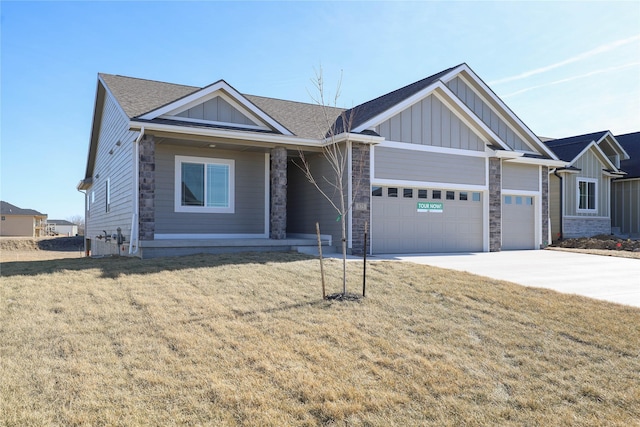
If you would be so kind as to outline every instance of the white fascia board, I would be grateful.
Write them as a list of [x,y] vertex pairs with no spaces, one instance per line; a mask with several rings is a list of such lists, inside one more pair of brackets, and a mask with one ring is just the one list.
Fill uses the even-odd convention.
[[391,148],[414,151],[428,152],[444,154],[449,154],[461,156],[486,158],[487,157],[492,157],[493,150],[488,153],[487,151],[477,151],[433,146],[391,141],[385,141],[378,146],[386,148]]
[[[488,96],[500,106],[505,113],[509,115],[533,141],[538,148],[555,160],[558,160],[557,156],[533,133],[489,87],[466,63],[461,65],[440,79],[444,82],[448,82],[459,75],[464,80],[466,80],[464,76],[460,75],[461,71],[466,71]],[[524,138],[517,129],[510,128],[528,144],[527,138]],[[475,91],[473,87],[469,85],[474,92],[482,98],[485,96]],[[507,125],[509,124],[502,116],[500,112],[496,112]],[[483,100],[489,105],[490,105],[484,98]]]
[[502,158],[506,162],[522,164],[535,165],[554,167],[566,167],[570,164],[568,162],[560,160],[547,159],[524,157],[519,157],[515,158]]
[[273,127],[275,129],[285,135],[293,135],[291,132],[248,100],[227,83],[223,79],[219,81],[193,93],[157,109],[140,116],[141,119],[151,120],[161,116],[183,111],[203,101],[208,96],[212,98],[217,91],[226,91],[231,97],[225,97],[226,101],[231,103],[235,108],[242,106],[239,110],[245,109],[262,121]]
[[616,171],[619,169],[614,165],[613,165],[609,159],[596,142],[592,141],[572,160],[571,164],[575,163],[577,160],[579,158],[592,148],[595,150],[597,157],[599,157],[601,161],[607,165],[609,169]]
[[381,143],[386,140],[384,137],[371,135],[366,135],[355,133],[348,133],[344,132],[339,134],[332,137],[326,138],[323,141],[323,145],[329,145],[333,143],[338,143],[345,142],[349,141],[362,143],[372,145],[376,145]]
[[312,147],[321,147],[325,144],[320,140],[285,135],[243,131],[232,131],[216,128],[202,128],[181,126],[148,122],[144,122],[129,121],[129,129],[137,131],[144,127],[146,132],[153,131],[157,131],[181,134],[224,138],[248,141],[252,141],[299,146]]
[[511,151],[501,150],[497,150],[494,152],[496,158],[505,159],[514,159],[522,157],[525,154],[521,152]]

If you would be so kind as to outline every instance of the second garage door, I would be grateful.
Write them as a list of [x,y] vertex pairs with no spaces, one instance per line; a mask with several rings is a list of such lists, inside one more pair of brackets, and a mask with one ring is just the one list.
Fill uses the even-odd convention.
[[371,202],[372,216],[371,241],[373,253],[409,253],[432,252],[477,252],[483,250],[483,212],[482,193],[442,189],[428,189],[393,187],[373,187]]
[[533,197],[513,195],[503,196],[502,219],[502,250],[535,249],[535,214],[533,201]]

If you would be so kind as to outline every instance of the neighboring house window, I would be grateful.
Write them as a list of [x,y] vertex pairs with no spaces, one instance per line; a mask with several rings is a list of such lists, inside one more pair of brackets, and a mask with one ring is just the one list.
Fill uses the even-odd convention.
[[106,212],[110,212],[110,202],[111,204],[110,195],[110,178],[107,178],[106,182],[105,183],[105,204]]
[[230,213],[234,213],[234,175],[235,160],[180,156],[176,156],[175,161],[175,212]]
[[578,179],[577,197],[578,199],[578,211],[596,211],[597,186],[597,181],[593,179]]

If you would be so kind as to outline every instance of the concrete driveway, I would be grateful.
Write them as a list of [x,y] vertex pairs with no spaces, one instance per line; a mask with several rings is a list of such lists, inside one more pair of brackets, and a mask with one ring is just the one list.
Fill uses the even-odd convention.
[[401,260],[467,272],[496,279],[508,281],[523,285],[550,289],[569,294],[576,294],[617,303],[640,307],[640,260],[551,250],[530,250],[526,251],[508,251],[488,253],[376,255],[370,259],[380,259]]

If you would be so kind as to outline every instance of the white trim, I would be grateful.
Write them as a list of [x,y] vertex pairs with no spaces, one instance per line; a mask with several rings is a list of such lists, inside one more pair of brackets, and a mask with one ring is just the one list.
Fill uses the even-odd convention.
[[459,149],[426,145],[421,145],[410,143],[391,141],[385,141],[377,145],[379,147],[383,147],[400,149],[444,154],[448,154],[472,157],[478,157],[485,158],[490,156],[487,152],[481,151]]
[[439,182],[421,181],[398,180],[388,179],[373,179],[371,183],[372,186],[401,187],[412,188],[422,188],[424,187],[436,189],[453,190],[483,191],[488,190],[488,185],[483,185],[463,184]]
[[568,216],[563,216],[563,218],[568,219],[609,219],[612,217],[608,216],[604,216],[586,215],[579,216],[575,215],[570,215]]
[[[174,211],[182,213],[216,213],[231,214],[235,213],[235,160],[231,159],[212,158],[189,156],[183,156],[175,155],[174,192]],[[197,163],[206,165],[211,164],[224,165],[229,167],[228,185],[229,205],[225,207],[191,206],[183,206],[181,202],[182,188],[182,184],[181,163]],[[205,175],[205,188],[207,179]],[[206,196],[206,188],[205,190],[205,198]]]
[[[297,239],[312,239],[317,240],[317,234],[305,233],[288,233],[286,238]],[[328,246],[332,246],[332,235],[326,234],[322,234],[320,235],[321,241],[324,241],[328,242]]]
[[264,174],[265,184],[264,198],[265,196],[264,205],[264,210],[265,214],[264,223],[264,234],[269,237],[270,229],[270,172],[270,153],[266,151],[265,156],[265,170]]
[[[617,146],[619,150],[616,150],[616,148],[612,146],[611,148],[615,150],[613,151],[618,151],[618,153],[622,154],[626,157],[619,160],[627,160],[631,157],[629,155],[624,148],[617,140],[613,134],[609,131],[606,131],[605,135],[598,141],[597,142],[598,146],[609,136],[610,136]],[[609,144],[611,145],[610,141]]]
[[537,197],[541,196],[541,195],[540,191],[536,190],[537,191],[527,190],[526,190],[504,189],[502,189],[502,195],[521,195],[530,197],[532,196]]
[[163,233],[159,234],[154,234],[154,240],[170,240],[193,239],[236,239],[269,238],[264,234],[198,234]]
[[[576,213],[597,213],[598,211],[599,200],[598,197],[598,179],[582,177],[576,177],[576,189],[575,187],[576,194]],[[590,183],[594,183],[594,208],[580,208],[580,182]]]
[[[607,155],[606,155],[595,141],[591,141],[571,162],[571,164],[575,163],[578,159],[586,153],[589,149],[594,148],[596,151],[596,156],[600,162],[609,166],[612,170],[616,171],[619,169],[612,164]],[[601,156],[604,160],[604,163],[599,157]],[[600,156],[597,155],[599,152]]]
[[524,164],[545,166],[554,167],[566,167],[570,164],[568,162],[560,160],[544,159],[537,158],[523,157],[516,158],[504,158],[504,161],[515,163]]
[[205,124],[209,124],[213,125],[248,129],[259,130],[270,130],[270,128],[262,126],[254,125],[240,124],[242,123],[224,122],[216,121],[200,119],[189,118],[177,116],[173,116],[163,115],[158,118],[180,121],[194,123]]
[[266,114],[223,80],[221,80],[202,89],[141,116],[140,119],[151,120],[163,115],[172,113],[176,111],[182,112],[181,108],[188,109],[190,104],[192,106],[199,103],[208,96],[212,97],[216,96],[216,92],[223,90],[227,92],[232,99],[236,101],[237,105],[241,105],[246,112],[251,113],[278,131],[285,135],[293,135],[290,131],[283,126],[274,119]]

